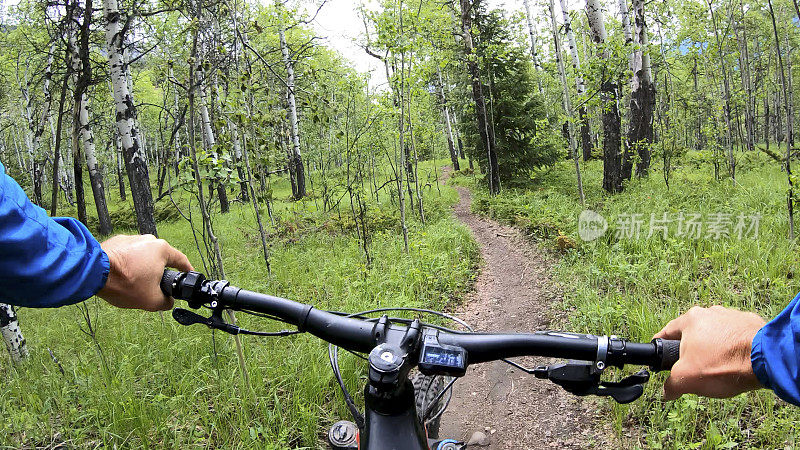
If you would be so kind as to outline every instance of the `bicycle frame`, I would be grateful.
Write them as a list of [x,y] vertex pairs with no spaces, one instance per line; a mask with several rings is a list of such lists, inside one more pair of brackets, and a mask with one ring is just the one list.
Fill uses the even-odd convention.
[[411,381],[407,379],[393,391],[384,394],[379,392],[374,386],[369,385],[365,388],[366,412],[365,418],[366,422],[360,441],[360,448],[364,450],[430,450],[426,432],[417,415],[414,397],[414,391]]

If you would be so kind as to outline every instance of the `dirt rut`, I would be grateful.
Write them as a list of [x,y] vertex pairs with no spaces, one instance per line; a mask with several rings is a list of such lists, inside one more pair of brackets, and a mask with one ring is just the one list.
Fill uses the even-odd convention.
[[[440,436],[468,440],[475,431],[486,433],[490,445],[469,447],[493,450],[512,449],[592,448],[607,440],[593,425],[599,419],[597,406],[567,394],[554,384],[534,377],[501,362],[471,366],[467,375],[455,384],[453,399],[442,420]],[[549,321],[553,316],[551,305],[562,297],[562,292],[549,274],[551,263],[543,252],[527,242],[518,230],[476,215],[470,211],[471,198],[468,188],[457,187],[460,199],[454,211],[456,217],[470,229],[480,246],[483,263],[475,288],[457,314],[479,331],[513,331],[522,332],[548,329]],[[529,367],[548,362],[544,359],[526,358],[518,361]]]

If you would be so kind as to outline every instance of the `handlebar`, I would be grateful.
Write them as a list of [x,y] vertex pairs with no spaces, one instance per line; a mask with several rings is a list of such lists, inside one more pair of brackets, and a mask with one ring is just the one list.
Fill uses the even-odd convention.
[[[168,296],[188,301],[190,307],[197,309],[206,304],[215,309],[219,307],[268,315],[287,323],[330,343],[351,351],[367,353],[380,344],[392,340],[399,341],[410,335],[408,326],[389,323],[385,320],[371,321],[348,317],[317,309],[310,305],[278,297],[245,290],[232,286],[226,281],[207,280],[202,274],[195,272],[182,273],[166,270],[161,281],[161,289]],[[521,356],[540,356],[596,362],[602,371],[600,364],[621,367],[627,364],[650,366],[652,371],[669,370],[678,359],[680,341],[656,339],[649,343],[632,343],[616,337],[554,332],[522,333],[464,333],[433,330],[439,344],[464,349],[470,364],[492,361]]]

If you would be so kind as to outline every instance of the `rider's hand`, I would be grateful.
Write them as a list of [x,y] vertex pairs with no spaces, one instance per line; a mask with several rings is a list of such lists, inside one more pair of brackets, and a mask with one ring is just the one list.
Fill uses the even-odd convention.
[[670,322],[658,333],[653,337],[680,341],[680,358],[673,367],[664,387],[664,399],[673,400],[684,394],[696,394],[708,397],[723,398],[731,397],[747,391],[762,387],[753,372],[751,361],[751,347],[754,336],[766,323],[757,314],[716,306],[709,308],[694,307],[684,314]]
[[120,308],[132,308],[150,311],[158,311],[172,309],[173,299],[164,295],[160,288],[160,283],[165,267],[171,267],[183,271],[193,270],[187,257],[162,239],[158,239],[151,235],[135,236],[118,235],[100,244],[110,260],[110,270],[106,285],[96,294],[109,303]]

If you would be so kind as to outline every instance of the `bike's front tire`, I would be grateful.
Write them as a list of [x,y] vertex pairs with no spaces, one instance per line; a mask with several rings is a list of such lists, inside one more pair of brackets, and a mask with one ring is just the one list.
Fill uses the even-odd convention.
[[[449,401],[448,394],[438,395],[444,390],[453,378],[444,376],[428,376],[418,372],[411,379],[415,392],[415,400],[418,417],[423,421],[426,427],[427,433],[429,439],[437,439],[439,435],[441,417]],[[426,414],[429,419],[425,422]],[[435,404],[432,403],[439,397]],[[431,411],[429,415],[425,413]]]

